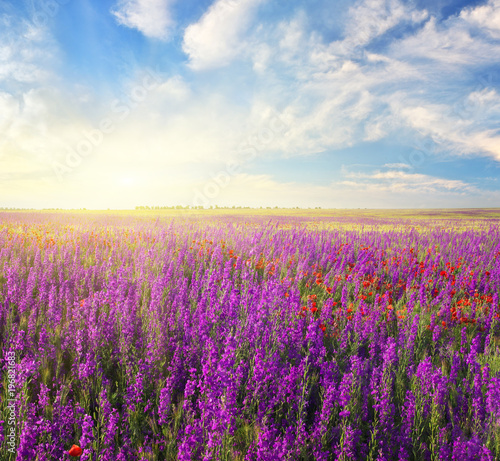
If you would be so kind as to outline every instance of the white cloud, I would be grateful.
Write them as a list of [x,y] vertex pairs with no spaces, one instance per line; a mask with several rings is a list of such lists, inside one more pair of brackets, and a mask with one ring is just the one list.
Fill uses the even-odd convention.
[[384,167],[392,169],[400,169],[398,170],[405,169],[411,169],[411,166],[407,164],[403,163],[387,163],[389,164],[384,164],[383,167]]
[[19,87],[26,87],[30,85],[46,83],[55,80],[56,76],[48,69],[55,63],[57,56],[57,48],[49,32],[45,29],[3,14],[0,18],[0,83],[8,82]]
[[[436,193],[475,194],[480,192],[477,187],[461,180],[446,179],[423,174],[409,172],[390,168],[389,172],[376,170],[370,173],[365,173],[347,170],[343,167],[343,173],[345,177],[349,179],[345,185],[354,186],[363,189],[372,189],[376,187],[381,190],[386,190],[396,192],[426,193],[429,194]],[[354,179],[359,181],[348,181]],[[404,169],[407,169],[405,164]]]
[[120,0],[116,8],[111,11],[116,18],[118,23],[130,28],[136,29],[148,37],[161,40],[165,40],[169,38],[174,24],[170,11],[173,0]]
[[207,186],[208,182],[197,183],[195,190],[202,191],[206,188],[211,191],[210,198],[197,196],[197,205],[204,201],[206,205],[212,204],[231,205],[296,207],[321,206],[325,208],[340,207],[353,208],[364,207],[373,208],[450,207],[454,206],[471,207],[480,203],[484,206],[493,206],[500,197],[499,192],[482,191],[465,182],[436,178],[431,176],[405,173],[389,175],[377,172],[370,175],[352,174],[356,180],[346,180],[325,185],[309,183],[280,182],[268,174],[240,174],[233,176],[225,186],[218,188],[212,180],[212,187]]
[[466,21],[491,34],[495,38],[500,38],[500,0],[490,0],[486,4],[472,8],[464,9],[459,16]]
[[404,21],[412,23],[419,23],[427,19],[428,15],[427,11],[423,10],[416,10],[411,6],[404,3],[398,0],[366,0],[358,2],[349,9],[346,25],[346,35],[341,47],[351,51],[354,47],[366,45],[376,38],[382,35],[400,23]]
[[442,23],[438,23],[435,17],[431,17],[421,30],[414,35],[409,36],[402,40],[393,42],[390,48],[390,52],[392,56],[402,60],[413,59],[417,58],[440,63],[444,67],[457,68],[491,63],[491,56],[500,54],[500,44],[488,41],[472,33],[471,23],[461,17],[452,17]]
[[198,22],[187,27],[184,35],[183,50],[189,57],[191,68],[195,70],[211,69],[224,66],[241,53],[245,46],[243,35],[247,30],[252,20],[257,7],[264,0],[216,0]]
[[[437,142],[435,154],[440,152],[447,151],[454,155],[482,155],[489,156],[500,162],[500,137],[495,129],[485,129],[484,124],[478,124],[473,116],[475,111],[456,112],[448,106],[443,104],[434,104],[418,102],[414,100],[407,100],[403,103],[395,98],[392,102],[392,110],[401,120],[405,124],[425,136],[429,136]],[[497,101],[492,96],[491,92],[472,93],[471,99],[489,100]]]

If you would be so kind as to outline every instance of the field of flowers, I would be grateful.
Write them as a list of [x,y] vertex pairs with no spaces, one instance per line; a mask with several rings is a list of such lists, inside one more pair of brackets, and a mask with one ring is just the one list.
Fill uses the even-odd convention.
[[2,212],[0,222],[0,460],[70,460],[69,449],[74,443],[83,449],[81,460],[123,461],[146,460],[500,460],[500,220],[420,220],[416,226],[405,220],[387,219],[248,215],[166,219],[46,213]]

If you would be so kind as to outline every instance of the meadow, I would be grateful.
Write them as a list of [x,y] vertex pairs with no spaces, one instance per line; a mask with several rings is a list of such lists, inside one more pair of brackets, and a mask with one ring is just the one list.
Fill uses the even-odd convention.
[[500,210],[227,210],[104,212],[0,212],[0,460],[68,460],[72,444],[82,447],[81,460],[104,461],[163,460],[459,460],[500,460]]

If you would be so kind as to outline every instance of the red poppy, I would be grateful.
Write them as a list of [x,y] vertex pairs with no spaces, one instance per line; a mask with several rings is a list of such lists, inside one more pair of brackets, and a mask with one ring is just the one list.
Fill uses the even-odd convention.
[[311,310],[312,313],[314,314],[317,310],[317,308],[316,307],[312,307]]
[[446,327],[446,321],[442,321],[442,325],[445,329]]
[[79,457],[81,456],[83,452],[81,448],[80,447],[76,445],[72,445],[72,446],[69,451],[70,456]]

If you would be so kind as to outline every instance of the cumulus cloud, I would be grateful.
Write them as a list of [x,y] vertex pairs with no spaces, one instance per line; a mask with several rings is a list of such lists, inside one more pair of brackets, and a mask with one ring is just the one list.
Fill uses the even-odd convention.
[[460,13],[460,17],[471,24],[490,34],[495,38],[500,38],[500,0],[489,0],[485,5],[481,5],[474,8],[469,8],[465,9]]
[[136,29],[148,37],[161,40],[165,40],[169,38],[174,24],[170,11],[173,0],[120,0],[118,4],[112,11],[112,12],[119,24],[123,25],[130,28]]
[[200,70],[225,66],[240,53],[246,47],[242,36],[247,30],[258,6],[264,0],[216,0],[199,21],[187,27],[184,34],[183,49],[189,58],[191,69]]

